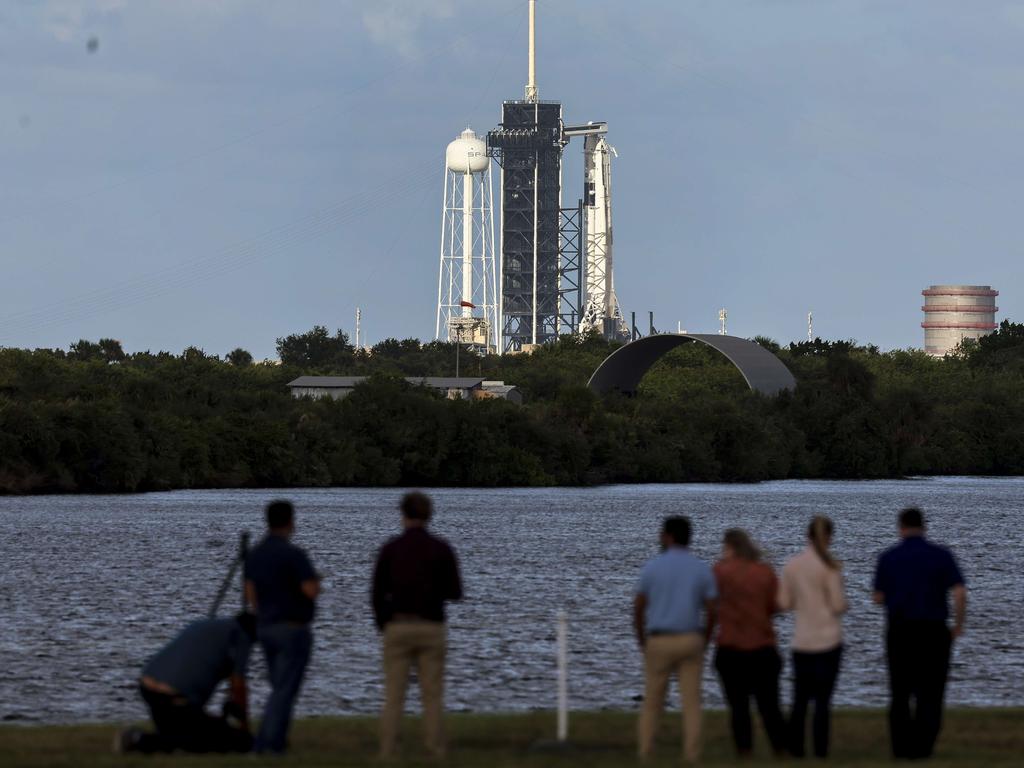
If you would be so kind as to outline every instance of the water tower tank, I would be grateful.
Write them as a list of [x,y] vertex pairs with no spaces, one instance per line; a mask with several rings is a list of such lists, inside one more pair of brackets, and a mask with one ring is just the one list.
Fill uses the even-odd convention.
[[995,313],[999,310],[994,301],[999,292],[986,285],[933,285],[921,292],[926,301],[922,309],[925,313],[925,321],[921,323],[925,331],[925,351],[929,354],[938,357],[944,356],[966,338],[977,339],[996,330]]
[[446,150],[446,163],[449,170],[458,173],[479,173],[488,169],[489,160],[486,153],[486,145],[483,139],[478,136],[468,127],[461,135],[449,144]]

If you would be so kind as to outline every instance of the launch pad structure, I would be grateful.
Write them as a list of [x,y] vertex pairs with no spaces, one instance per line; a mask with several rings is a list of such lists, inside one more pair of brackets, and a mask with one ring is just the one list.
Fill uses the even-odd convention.
[[[610,195],[610,159],[614,152],[603,138],[607,131],[606,123],[565,126],[560,101],[540,101],[536,83],[535,0],[529,0],[529,34],[528,79],[523,99],[503,102],[501,124],[486,135],[487,154],[500,164],[500,249],[501,261],[498,294],[499,352],[519,352],[551,341],[562,335],[597,329],[604,337],[626,339],[628,332],[615,296],[612,280],[612,241]],[[562,152],[573,136],[584,138],[584,194],[575,207],[562,207]]]

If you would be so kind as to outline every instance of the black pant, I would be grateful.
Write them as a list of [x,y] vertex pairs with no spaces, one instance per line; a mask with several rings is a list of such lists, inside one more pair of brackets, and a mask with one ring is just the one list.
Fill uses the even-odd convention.
[[770,742],[774,752],[781,752],[785,748],[785,728],[779,705],[778,681],[781,668],[781,658],[773,645],[750,651],[745,651],[719,646],[715,656],[715,665],[720,677],[724,693],[730,707],[733,738],[738,752],[746,753],[752,750],[752,729],[749,698],[754,697]]
[[[944,693],[948,674],[951,646],[951,635],[944,622],[890,622],[887,633],[887,652],[891,697],[889,714],[890,732],[893,755],[898,758],[925,758],[931,756],[941,727]],[[910,698],[915,700],[915,711],[911,713]]]
[[150,710],[157,733],[142,734],[135,747],[139,751],[147,753],[181,750],[189,752],[248,752],[252,746],[252,739],[247,731],[231,727],[223,717],[215,717],[207,714],[203,708],[190,703],[184,697],[155,692],[141,685],[140,692]]
[[792,655],[794,668],[794,687],[793,704],[789,724],[789,750],[793,756],[802,757],[805,753],[805,724],[808,705],[812,699],[815,703],[812,732],[815,757],[826,757],[828,753],[831,711],[831,698],[839,671],[842,645],[828,651],[811,653],[794,651]]

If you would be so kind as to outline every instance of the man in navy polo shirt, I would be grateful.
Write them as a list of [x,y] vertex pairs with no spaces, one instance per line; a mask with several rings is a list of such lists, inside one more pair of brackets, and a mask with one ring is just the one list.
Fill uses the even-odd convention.
[[[931,756],[941,727],[944,691],[948,673],[952,641],[962,634],[966,610],[966,591],[963,578],[951,551],[926,540],[924,519],[920,509],[908,508],[901,512],[899,518],[901,542],[883,553],[878,560],[874,584],[874,601],[885,606],[887,614],[887,652],[891,697],[889,716],[892,751],[895,758],[921,759]],[[948,613],[947,596],[951,591],[954,605],[954,624],[951,630],[947,625]],[[915,699],[915,712],[911,714],[910,699]]]
[[314,614],[314,602],[320,591],[320,580],[304,550],[291,543],[290,539],[295,531],[293,506],[288,501],[275,501],[268,505],[266,514],[268,527],[267,536],[250,552],[245,565],[246,595],[258,618],[257,634],[265,654],[272,691],[267,701],[255,746],[257,752],[281,753],[285,751],[294,702],[298,694],[311,653],[312,635],[310,627]]

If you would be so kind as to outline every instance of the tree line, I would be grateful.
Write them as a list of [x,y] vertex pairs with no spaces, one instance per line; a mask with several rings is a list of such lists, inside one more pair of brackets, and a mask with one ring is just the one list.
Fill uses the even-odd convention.
[[[256,362],[248,351],[237,348],[221,358],[192,346],[179,354],[124,351],[116,340],[78,341],[66,349],[0,349],[0,492],[131,492],[188,488],[322,486],[496,486],[585,485],[619,482],[748,481],[790,478],[878,478],[934,474],[1024,474],[1024,325],[1004,322],[997,332],[937,360],[915,350],[885,351],[847,341],[814,340],[782,347],[768,339],[756,340],[781,358],[798,379],[797,390],[769,399],[749,391],[737,371],[721,356],[700,344],[684,345],[663,358],[646,376],[636,397],[596,396],[585,387],[590,374],[616,346],[597,337],[565,337],[528,355],[460,355],[460,374],[505,380],[523,390],[524,406],[500,400],[454,401],[406,382],[403,376],[453,376],[456,356],[453,344],[388,339],[367,350],[355,349],[344,332],[320,327],[276,340],[280,363]],[[286,382],[302,374],[364,375],[371,378],[342,401],[291,398]]]

